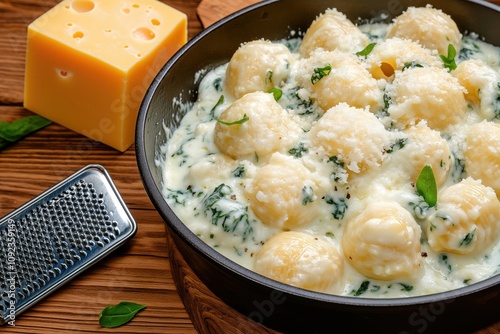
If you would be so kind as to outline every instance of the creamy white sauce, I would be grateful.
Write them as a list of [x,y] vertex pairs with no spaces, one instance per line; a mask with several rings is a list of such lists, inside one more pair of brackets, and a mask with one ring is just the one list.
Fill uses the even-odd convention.
[[[280,230],[264,225],[253,213],[244,192],[257,170],[267,163],[266,159],[252,159],[237,161],[223,155],[214,143],[214,130],[217,118],[235,100],[223,89],[227,64],[206,73],[200,72],[199,98],[186,115],[167,143],[165,158],[160,160],[163,165],[164,175],[163,195],[180,219],[201,239],[225,256],[247,268],[252,269],[254,256],[265,241]],[[301,226],[297,230],[326,237],[339,248],[345,223],[349,216],[363,206],[365,202],[375,199],[380,200],[396,201],[413,214],[419,223],[424,224],[424,218],[433,213],[432,209],[422,212],[411,203],[422,203],[413,185],[398,177],[398,167],[405,163],[405,155],[394,155],[380,166],[347,184],[331,182],[331,166],[322,165],[310,152],[304,152],[299,159],[325,184],[335,186],[330,203],[318,200],[317,212],[308,224]],[[473,256],[434,252],[424,240],[421,245],[423,256],[422,268],[415,276],[405,280],[383,281],[365,278],[346,262],[343,295],[351,295],[361,287],[363,282],[370,281],[362,297],[401,297],[434,293],[458,288],[498,274],[500,266],[500,242],[481,254]],[[323,112],[293,97],[292,91],[298,86],[293,78],[296,69],[292,69],[291,80],[282,88],[283,96],[278,102],[288,110],[306,132]],[[495,70],[500,71],[500,49],[484,42],[472,34],[463,38],[463,49],[457,58],[458,62],[469,58],[482,59]],[[459,158],[463,157],[462,146],[465,130],[472,124],[481,120],[471,109],[461,123],[444,131],[442,135],[448,140],[451,151]],[[366,24],[360,27],[374,42],[384,40],[387,24]],[[207,209],[207,199],[222,183],[232,190],[231,198],[222,198]],[[456,164],[443,187],[455,183],[463,177],[460,164]],[[225,227],[223,217],[213,223],[207,210],[217,210],[227,218]],[[301,40],[295,39],[288,43],[294,46],[293,52]],[[233,229],[233,224],[236,220],[239,224]],[[223,94],[224,102],[219,100]]]

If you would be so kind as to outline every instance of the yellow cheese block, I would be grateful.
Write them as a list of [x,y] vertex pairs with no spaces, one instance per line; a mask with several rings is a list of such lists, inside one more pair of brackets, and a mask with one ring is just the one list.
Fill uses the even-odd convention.
[[187,41],[187,18],[185,14],[156,0],[64,0],[29,25],[28,32],[25,81],[24,104],[26,108],[87,137],[104,143],[124,152],[133,142],[138,109],[146,91],[154,77],[167,60]]

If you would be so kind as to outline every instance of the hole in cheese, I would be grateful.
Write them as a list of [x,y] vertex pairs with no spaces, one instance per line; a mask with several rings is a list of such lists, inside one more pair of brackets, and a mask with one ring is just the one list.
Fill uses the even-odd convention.
[[67,70],[60,69],[56,69],[57,74],[62,78],[64,79],[68,78],[72,76],[72,73],[67,71]]
[[84,33],[80,31],[78,31],[76,32],[71,36],[75,39],[78,40],[84,37]]
[[133,4],[133,6],[131,7],[138,8],[141,6],[139,4]]
[[121,11],[123,12],[121,13],[128,14],[130,13],[130,9],[128,8],[123,8]]
[[76,0],[71,3],[71,5],[72,9],[77,12],[80,13],[84,13],[89,12],[94,9],[95,5],[93,1],[89,0]]
[[132,31],[132,35],[135,39],[140,40],[145,40],[143,41],[151,40],[155,38],[155,36],[154,32],[150,29],[146,27],[139,27],[141,28],[137,28]]
[[158,26],[160,25],[160,21],[157,19],[152,19],[151,22],[154,26]]

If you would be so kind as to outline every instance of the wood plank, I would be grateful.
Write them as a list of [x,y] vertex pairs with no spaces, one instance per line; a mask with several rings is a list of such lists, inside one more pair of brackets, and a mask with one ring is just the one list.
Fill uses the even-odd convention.
[[210,0],[202,0],[199,5],[197,9],[197,13],[202,23],[205,28],[211,25],[222,18],[227,16],[241,9],[253,4],[260,2],[262,0],[234,0],[230,1]]

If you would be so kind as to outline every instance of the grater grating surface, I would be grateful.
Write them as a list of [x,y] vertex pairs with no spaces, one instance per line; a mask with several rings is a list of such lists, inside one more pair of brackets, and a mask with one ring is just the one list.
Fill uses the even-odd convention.
[[134,235],[137,229],[136,224],[129,212],[105,169],[99,165],[89,165],[6,216],[0,219],[0,325],[14,317],[108,254]]

